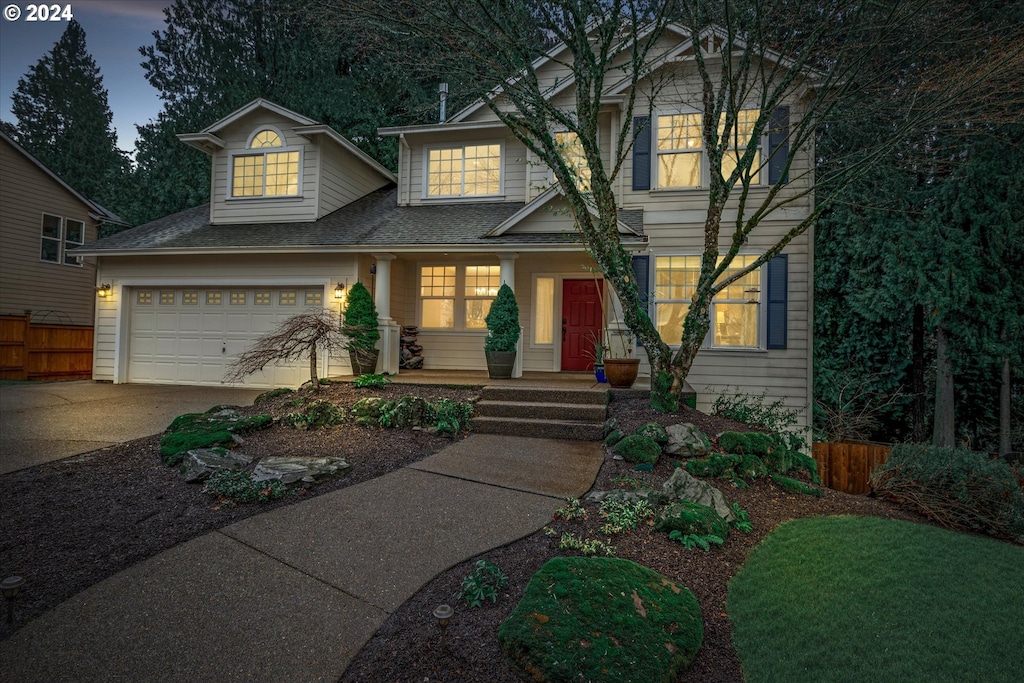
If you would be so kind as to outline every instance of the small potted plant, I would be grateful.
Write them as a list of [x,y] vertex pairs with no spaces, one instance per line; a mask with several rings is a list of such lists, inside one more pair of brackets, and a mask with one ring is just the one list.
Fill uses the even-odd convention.
[[346,337],[345,346],[349,353],[353,374],[358,376],[375,372],[379,353],[376,344],[380,338],[378,315],[372,296],[361,282],[357,282],[351,288],[344,312],[342,330]]
[[516,356],[516,350],[520,335],[519,311],[513,290],[506,284],[502,284],[485,320],[489,332],[484,344],[489,378],[494,379],[511,379]]
[[606,350],[599,336],[590,333],[588,340],[592,347],[592,351],[587,349],[583,353],[592,360],[595,377],[598,383],[607,383],[604,362]]
[[[632,357],[633,344],[632,337],[628,332],[607,330],[606,334],[609,339],[617,338],[621,349],[621,356],[604,358],[605,373],[609,384],[614,388],[630,388],[637,379],[639,369],[640,359]],[[616,350],[616,344],[610,344],[612,351]]]

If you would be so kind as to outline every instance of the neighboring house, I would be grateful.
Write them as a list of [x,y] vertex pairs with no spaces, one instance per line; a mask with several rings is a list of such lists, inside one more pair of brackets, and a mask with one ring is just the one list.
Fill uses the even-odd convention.
[[[558,372],[588,369],[587,340],[606,328],[621,328],[621,315],[597,276],[549,173],[481,102],[440,123],[381,129],[400,140],[397,178],[328,127],[259,99],[202,131],[178,137],[212,156],[211,202],[88,245],[81,253],[99,257],[99,278],[115,291],[98,309],[95,378],[124,382],[218,383],[231,359],[279,320],[308,306],[336,306],[335,289],[361,280],[373,290],[382,325],[381,371],[398,371],[399,326],[417,325],[426,369],[484,369],[484,317],[500,283],[508,282],[516,291],[524,333],[517,362],[521,370]],[[637,142],[617,186],[622,241],[633,253],[639,283],[650,299],[650,313],[667,339],[676,339],[699,265],[707,200],[706,160],[699,146],[700,112],[681,105],[678,94],[692,84],[684,78],[669,96],[655,100],[651,118],[636,119]],[[709,388],[735,387],[804,408],[811,398],[811,234],[793,240],[780,258],[730,287],[714,304],[712,330],[688,377],[706,408]],[[809,212],[809,199],[800,199],[764,222],[736,262],[741,267]],[[686,34],[669,30],[663,42],[662,69],[685,69]],[[298,385],[306,372],[300,362],[250,378],[255,386]],[[609,91],[605,128],[609,150],[620,127],[622,93]],[[554,81],[559,69],[557,51],[533,65],[540,78]],[[784,132],[763,139],[763,157],[785,155]],[[322,375],[348,372],[347,357],[323,360]],[[764,190],[781,180],[775,163],[759,173]],[[775,113],[781,129],[800,106],[795,102]],[[791,176],[801,179],[807,158],[794,160]],[[570,87],[552,90],[570,106]]]
[[121,219],[77,192],[5,133],[0,130],[0,315],[22,316],[31,310],[33,320],[40,323],[93,326],[96,299],[96,264],[93,260],[70,254],[70,250],[97,239],[99,226],[103,223],[125,224]]

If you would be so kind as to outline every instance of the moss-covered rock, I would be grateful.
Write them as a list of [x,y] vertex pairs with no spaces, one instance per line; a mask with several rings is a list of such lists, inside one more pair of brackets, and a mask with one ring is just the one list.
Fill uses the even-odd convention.
[[177,465],[189,450],[228,445],[234,442],[233,435],[241,435],[269,427],[273,422],[272,416],[265,414],[242,418],[234,409],[218,406],[205,413],[194,413],[184,414],[174,419],[167,429],[160,443],[160,453],[165,465]]
[[625,437],[614,446],[613,452],[627,461],[635,463],[646,463],[655,464],[660,456],[661,448],[659,444],[649,437],[635,434]]
[[500,628],[499,637],[503,650],[517,672],[526,679],[559,682],[575,681],[641,683],[671,681],[690,664],[702,644],[703,632],[699,605],[690,591],[658,573],[627,560],[612,558],[554,557],[532,577],[518,606]]
[[719,445],[722,450],[743,455],[751,454],[763,456],[778,448],[776,442],[772,435],[758,432],[736,432],[726,431],[719,438]]
[[772,474],[771,479],[782,488],[785,492],[793,494],[802,494],[820,497],[824,494],[820,489],[815,488],[795,479],[777,474]]
[[380,408],[385,399],[378,397],[368,397],[359,400],[354,403],[350,410],[355,419],[357,424],[365,426],[379,426]]
[[768,469],[764,462],[756,455],[751,454],[742,456],[742,460],[738,466],[734,467],[736,474],[742,477],[755,478],[762,478],[768,475]]
[[326,400],[315,400],[304,406],[302,410],[287,414],[281,420],[282,424],[288,425],[300,430],[322,428],[335,426],[342,423],[345,417],[345,409]]
[[716,512],[714,508],[701,504],[688,501],[682,501],[667,506],[660,511],[655,522],[656,529],[667,532],[678,531],[683,534],[693,534],[699,536],[713,535],[725,540],[728,535],[728,522]]
[[713,453],[707,459],[690,460],[686,462],[686,469],[691,475],[699,477],[711,477],[718,478],[735,476],[737,468],[741,466],[743,456],[735,454],[729,454]]
[[666,444],[669,439],[669,435],[665,427],[658,423],[654,422],[649,422],[636,429],[635,434],[649,437],[660,445]]
[[623,432],[618,429],[614,429],[605,436],[604,440],[604,444],[608,446],[613,446],[619,443],[625,436]]

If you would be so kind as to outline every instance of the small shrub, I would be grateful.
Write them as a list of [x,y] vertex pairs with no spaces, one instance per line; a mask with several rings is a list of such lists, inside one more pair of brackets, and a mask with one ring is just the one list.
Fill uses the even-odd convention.
[[492,562],[486,559],[481,559],[476,562],[474,570],[463,580],[461,596],[469,608],[481,607],[484,601],[488,599],[495,604],[498,596],[498,589],[506,587],[508,583],[506,575]]
[[428,403],[425,399],[417,396],[408,395],[395,400],[382,402],[379,407],[379,425],[386,428],[402,428],[410,426],[422,426],[431,423],[432,412]]
[[645,500],[630,501],[607,499],[601,502],[599,512],[600,516],[608,521],[602,528],[602,533],[609,534],[614,534],[629,530],[635,530],[640,522],[649,519],[654,516],[654,511],[650,504]]
[[562,551],[572,550],[587,556],[592,556],[600,554],[611,556],[615,555],[615,547],[596,539],[588,539],[580,538],[569,532],[562,534],[560,539],[558,548]]
[[282,387],[273,389],[258,395],[254,401],[254,405],[258,405],[265,402],[273,399],[293,392],[291,388]]
[[520,336],[519,310],[514,292],[508,285],[503,283],[500,288],[485,318],[485,322],[489,332],[484,342],[484,351],[515,352]]
[[259,482],[253,481],[247,472],[236,472],[225,470],[221,470],[211,474],[205,484],[204,490],[230,503],[266,502],[282,498],[287,492],[286,487],[279,481],[275,480]]
[[568,521],[579,520],[583,520],[587,518],[587,511],[581,504],[579,498],[566,498],[566,506],[557,509],[554,513],[554,519],[562,519]]
[[711,507],[689,501],[682,501],[668,505],[659,513],[656,523],[656,529],[669,532],[678,531],[684,535],[706,536],[711,535],[720,537],[724,540],[728,535],[728,523]]
[[309,403],[300,411],[287,414],[281,419],[281,423],[302,430],[332,427],[342,423],[345,417],[345,409],[326,400],[316,400]]
[[977,531],[1000,538],[1024,541],[1024,495],[1012,469],[1007,462],[965,449],[942,448],[920,445],[902,444],[895,446],[888,461],[876,470],[870,481],[873,490],[880,495],[917,510],[941,524],[950,528]]
[[665,444],[669,441],[669,436],[664,426],[655,422],[649,422],[636,429],[635,434],[649,437],[661,446]]
[[360,376],[353,382],[353,386],[357,388],[380,388],[390,383],[391,381],[386,375],[380,374],[369,373]]
[[629,475],[616,475],[611,478],[611,483],[616,485],[630,488],[634,490],[637,490],[649,488],[646,482]]
[[720,478],[733,476],[735,468],[742,463],[742,456],[731,454],[721,454],[715,453],[705,459],[694,459],[686,462],[686,469],[691,475],[699,477],[709,477]]
[[735,518],[731,524],[736,529],[744,533],[751,533],[753,530],[753,525],[750,519],[749,513],[737,503],[732,503],[730,507],[733,512]]
[[782,488],[785,492],[793,494],[803,494],[820,497],[824,494],[820,489],[814,488],[798,480],[778,474],[772,474],[771,479]]
[[433,414],[431,419],[439,434],[455,436],[464,431],[469,429],[470,421],[474,412],[474,404],[470,402],[459,402],[449,399],[443,399],[430,404]]
[[631,435],[624,438],[614,446],[613,452],[629,462],[655,464],[660,456],[661,448],[659,444],[649,437],[638,435]]
[[358,425],[365,426],[379,426],[381,407],[385,400],[379,397],[367,397],[357,401],[351,406],[350,411],[355,418]]
[[705,535],[689,534],[685,534],[677,530],[673,530],[669,534],[670,539],[678,541],[688,550],[697,547],[709,552],[711,544],[720,546],[724,544],[725,539],[716,535],[711,534]]

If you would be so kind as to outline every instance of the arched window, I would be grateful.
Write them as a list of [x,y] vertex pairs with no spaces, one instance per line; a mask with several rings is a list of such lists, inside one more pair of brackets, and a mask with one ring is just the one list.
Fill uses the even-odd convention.
[[249,152],[234,154],[232,162],[232,197],[279,197],[298,196],[300,192],[300,151],[285,149],[283,137],[277,130],[268,127],[258,130],[250,139],[248,146],[250,150],[267,150],[253,153]]

